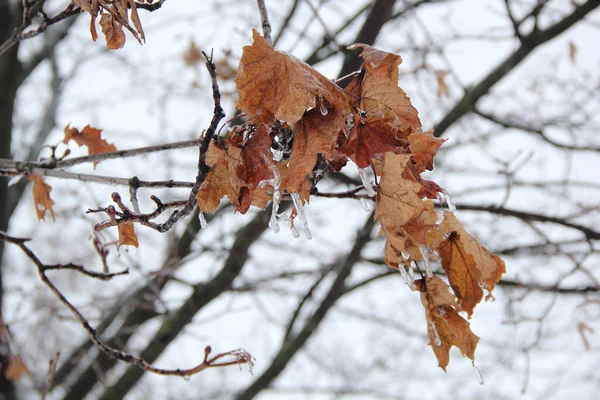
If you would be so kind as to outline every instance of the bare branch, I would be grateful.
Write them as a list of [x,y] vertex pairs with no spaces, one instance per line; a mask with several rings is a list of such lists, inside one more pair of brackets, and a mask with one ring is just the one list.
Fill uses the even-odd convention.
[[257,4],[260,12],[262,27],[264,37],[267,42],[272,45],[271,31],[271,27],[266,6],[264,0],[257,0]]

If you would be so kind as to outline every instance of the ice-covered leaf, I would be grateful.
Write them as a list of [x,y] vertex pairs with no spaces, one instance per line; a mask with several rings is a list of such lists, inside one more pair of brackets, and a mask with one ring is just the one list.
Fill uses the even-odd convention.
[[239,94],[238,108],[246,113],[250,117],[269,124],[274,119],[285,121],[292,129],[307,110],[316,107],[324,98],[330,105],[336,99],[344,99],[344,103],[349,103],[346,93],[328,79],[301,61],[285,53],[274,50],[260,34],[253,30],[253,44],[244,48],[237,75],[235,80]]

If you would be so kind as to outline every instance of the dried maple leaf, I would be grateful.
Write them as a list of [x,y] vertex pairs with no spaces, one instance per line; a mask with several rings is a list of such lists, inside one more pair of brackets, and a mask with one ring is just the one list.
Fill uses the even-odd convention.
[[360,168],[365,168],[369,166],[372,159],[377,159],[381,160],[386,152],[401,153],[407,153],[407,141],[398,137],[398,133],[397,118],[389,110],[387,113],[369,114],[365,116],[357,113],[354,117],[354,124],[347,139],[341,150]]
[[479,339],[470,329],[470,324],[458,314],[456,299],[449,291],[449,286],[439,278],[434,276],[429,278],[415,281],[417,288],[421,293],[421,300],[425,308],[428,325],[428,336],[430,340],[430,344],[437,359],[439,367],[445,371],[449,361],[449,351],[452,346],[459,348],[462,354],[473,360],[476,347]]
[[253,30],[253,44],[244,47],[242,56],[235,81],[239,92],[239,99],[237,107],[248,115],[250,119],[256,119],[265,123],[271,123],[273,119],[284,121],[293,129],[306,111],[313,108],[324,99],[331,105],[335,99],[341,99],[344,104],[348,104],[349,111],[349,99],[345,92],[332,82],[301,61],[287,54],[275,50],[268,43],[257,31]]
[[4,373],[6,378],[14,382],[17,381],[24,375],[30,376],[31,372],[30,371],[22,359],[18,356],[14,356],[10,358],[7,369]]
[[376,212],[375,216],[380,222],[383,229],[393,232],[399,230],[403,225],[417,217],[425,210],[425,206],[422,201],[417,195],[421,186],[414,182],[402,178],[404,172],[411,156],[406,154],[402,155],[398,155],[393,153],[385,153],[379,188],[376,201]]
[[126,36],[123,30],[122,24],[114,18],[112,14],[108,13],[102,13],[99,22],[102,28],[102,32],[104,33],[108,49],[119,49],[123,47],[126,40]]
[[[332,106],[323,104],[305,113],[301,120],[296,124],[291,156],[287,165],[287,172],[282,172],[283,180],[283,188],[291,192],[299,192],[306,179],[313,171],[319,154],[323,154],[326,159],[331,160],[335,158],[334,151],[341,129],[346,121],[338,101]],[[328,111],[323,115],[322,107]]]
[[437,250],[442,260],[442,266],[448,276],[449,282],[459,300],[460,308],[471,317],[474,307],[483,299],[483,289],[489,291],[486,300],[492,297],[492,292],[501,275],[506,272],[504,262],[497,256],[491,253],[477,242],[475,238],[469,235],[453,213],[446,213],[439,229],[430,230],[428,234],[428,242],[431,248]]
[[138,241],[137,236],[134,229],[133,223],[129,222],[125,223],[122,223],[118,225],[119,242],[119,246],[128,245],[138,248],[139,244]]
[[[112,144],[107,143],[101,136],[102,130],[94,128],[87,124],[80,132],[77,128],[71,127],[69,123],[64,129],[65,136],[62,142],[66,144],[71,140],[73,140],[80,146],[88,146],[88,155],[116,151],[116,147]],[[98,163],[95,161],[94,166]]]
[[372,114],[390,111],[398,118],[398,130],[401,138],[407,138],[409,134],[420,130],[421,124],[417,111],[412,105],[406,94],[398,85],[398,68],[402,60],[400,56],[379,50],[364,44],[355,44],[349,49],[362,48],[361,56],[364,61],[362,68],[363,72],[360,85],[360,108]]
[[45,215],[48,210],[53,220],[55,220],[55,215],[53,209],[54,202],[50,196],[50,192],[52,191],[52,187],[44,182],[43,176],[34,175],[30,175],[28,179],[34,181],[32,192],[38,220],[45,220]]
[[190,44],[188,48],[183,55],[183,61],[186,66],[194,66],[199,64],[203,58],[201,51],[196,45],[194,41],[190,39]]
[[412,155],[413,165],[412,169],[417,175],[427,170],[433,170],[433,161],[436,154],[441,145],[447,140],[433,137],[433,131],[411,133],[408,138],[410,152]]
[[200,210],[203,212],[215,212],[222,198],[228,194],[229,187],[228,183],[229,179],[229,171],[226,157],[222,157],[217,159],[214,163],[210,164],[211,169],[197,194],[198,205]]

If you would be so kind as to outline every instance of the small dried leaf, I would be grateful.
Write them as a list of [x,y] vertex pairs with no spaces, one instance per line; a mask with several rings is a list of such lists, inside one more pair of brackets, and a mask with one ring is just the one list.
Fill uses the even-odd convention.
[[20,380],[23,375],[32,376],[30,371],[22,359],[18,356],[14,356],[10,358],[7,369],[6,368],[5,374],[6,378],[14,382]]
[[442,71],[437,71],[436,76],[438,87],[437,95],[439,98],[443,97],[447,97],[449,93],[449,90],[447,85],[445,81],[445,77],[448,75],[448,71],[444,70],[440,70]]
[[[69,123],[64,129],[65,136],[62,142],[66,144],[71,140],[73,140],[80,146],[88,146],[88,155],[116,151],[116,147],[112,144],[107,143],[101,136],[102,130],[94,128],[87,124],[80,133],[77,128],[72,128]],[[98,163],[95,161],[94,166]]]
[[52,187],[44,182],[43,176],[34,175],[30,175],[28,179],[34,181],[32,192],[38,220],[45,220],[45,215],[48,210],[54,222],[55,216],[53,209],[54,202],[50,196],[50,192],[52,191]]
[[576,60],[577,50],[577,48],[574,42],[570,40],[569,45],[569,57],[572,63],[575,64]]
[[119,242],[119,246],[128,245],[138,248],[139,244],[138,241],[137,236],[134,229],[133,223],[129,222],[125,223],[118,224]]
[[117,21],[114,18],[109,12],[102,14],[99,22],[105,35],[106,42],[108,48],[113,50],[122,48],[125,45],[126,37],[121,24]]
[[145,41],[145,36],[137,10],[136,1],[134,0],[129,0],[129,2],[131,9],[131,20],[135,28],[139,34],[141,38],[141,40]]
[[190,40],[190,45],[186,51],[183,55],[183,61],[186,66],[193,66],[199,64],[203,58],[202,54],[199,48],[198,48],[193,40]]

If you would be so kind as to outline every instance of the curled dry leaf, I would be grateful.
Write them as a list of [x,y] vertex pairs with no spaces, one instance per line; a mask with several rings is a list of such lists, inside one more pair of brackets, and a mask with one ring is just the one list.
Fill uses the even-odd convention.
[[118,224],[119,246],[128,245],[138,248],[139,245],[137,236],[135,232],[133,223],[129,222],[125,223]]
[[123,47],[125,43],[126,39],[125,34],[123,30],[122,24],[115,20],[112,14],[108,13],[102,14],[99,22],[102,28],[102,32],[104,33],[108,49],[119,49]]
[[38,220],[45,220],[46,212],[49,212],[54,222],[55,216],[53,209],[54,202],[50,196],[50,192],[52,191],[52,187],[44,182],[43,176],[34,175],[30,175],[28,179],[34,181],[32,192]]

